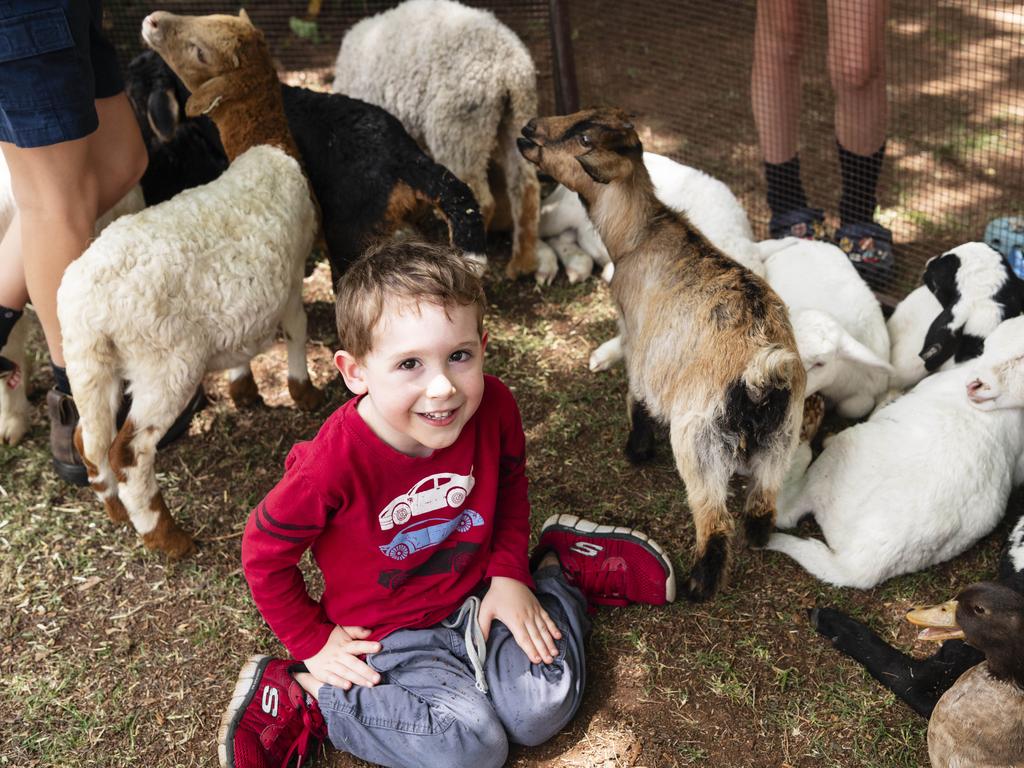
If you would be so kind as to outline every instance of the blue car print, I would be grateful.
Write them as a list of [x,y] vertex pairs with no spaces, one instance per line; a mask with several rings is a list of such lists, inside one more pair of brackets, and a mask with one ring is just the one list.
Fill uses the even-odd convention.
[[474,510],[468,509],[454,519],[432,518],[416,522],[401,531],[388,544],[379,546],[382,553],[395,560],[405,560],[411,553],[439,545],[443,542],[455,531],[463,533],[474,527],[483,525],[484,521],[481,515]]

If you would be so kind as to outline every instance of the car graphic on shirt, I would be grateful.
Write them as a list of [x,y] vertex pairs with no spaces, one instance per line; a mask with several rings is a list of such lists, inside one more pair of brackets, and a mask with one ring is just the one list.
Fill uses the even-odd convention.
[[397,590],[413,578],[451,573],[461,573],[469,564],[482,545],[472,542],[460,541],[453,547],[442,548],[433,553],[425,562],[409,570],[390,569],[380,572],[378,578],[378,584],[390,590]]
[[431,518],[417,522],[400,531],[388,544],[378,546],[382,553],[394,560],[403,560],[413,553],[428,548],[436,546],[446,540],[455,531],[466,533],[473,527],[485,525],[482,516],[474,510],[468,509],[453,519]]
[[470,474],[438,473],[422,479],[407,492],[393,499],[379,515],[379,523],[382,531],[387,531],[397,525],[402,525],[415,516],[440,509],[461,507],[474,486],[475,482],[471,467]]

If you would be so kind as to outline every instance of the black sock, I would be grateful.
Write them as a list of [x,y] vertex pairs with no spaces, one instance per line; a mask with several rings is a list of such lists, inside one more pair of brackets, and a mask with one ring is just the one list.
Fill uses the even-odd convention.
[[22,315],[24,311],[13,309],[0,305],[0,349],[2,349],[6,344],[10,334],[14,326]]
[[841,225],[864,222],[873,222],[875,208],[877,203],[876,194],[877,183],[885,153],[885,143],[875,154],[864,156],[853,153],[845,149],[837,140],[842,184],[842,191],[839,206]]
[[57,365],[51,361],[51,367],[53,375],[55,388],[59,392],[66,395],[71,395],[71,388],[67,377],[66,368]]
[[781,164],[764,163],[767,186],[767,202],[774,217],[799,208],[807,207],[807,202],[801,179],[799,155],[795,155],[792,159]]

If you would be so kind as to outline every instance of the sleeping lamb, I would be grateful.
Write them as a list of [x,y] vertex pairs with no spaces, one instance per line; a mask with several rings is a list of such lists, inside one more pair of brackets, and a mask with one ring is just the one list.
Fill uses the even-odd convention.
[[[1024,316],[1005,321],[986,339],[984,354],[974,364],[929,376],[903,397],[877,410],[867,422],[855,425],[832,437],[796,486],[780,496],[777,527],[792,527],[806,514],[814,515],[826,541],[774,533],[766,548],[787,554],[818,578],[835,585],[867,589],[899,574],[913,572],[958,555],[995,527],[1004,514],[1011,489],[1024,481]],[[802,452],[805,467],[810,451]]]

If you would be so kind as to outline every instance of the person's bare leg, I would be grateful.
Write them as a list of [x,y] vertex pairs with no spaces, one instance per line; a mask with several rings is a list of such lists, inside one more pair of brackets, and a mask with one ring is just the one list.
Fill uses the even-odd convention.
[[[83,252],[89,243],[97,216],[113,205],[137,182],[145,168],[146,155],[137,124],[124,93],[96,101],[100,127],[87,137],[44,147],[25,149],[6,143],[0,144],[11,172],[12,186],[19,211],[11,228],[17,236],[6,236],[0,244],[0,296],[8,296],[23,307],[26,288],[41,322],[53,363],[64,366],[60,329],[56,313],[56,293],[66,267]],[[20,262],[24,274],[20,286],[17,280],[17,266]]]
[[757,7],[751,87],[753,112],[765,161],[774,164],[786,162],[795,156],[798,150],[800,99],[801,91],[800,64],[802,39],[801,16],[801,0],[758,0]]
[[884,42],[885,23],[888,11],[888,0],[828,0],[828,58],[830,75],[836,98],[836,135],[840,144],[849,151],[861,155],[871,155],[879,150],[885,141],[888,112],[886,94],[886,62]]

